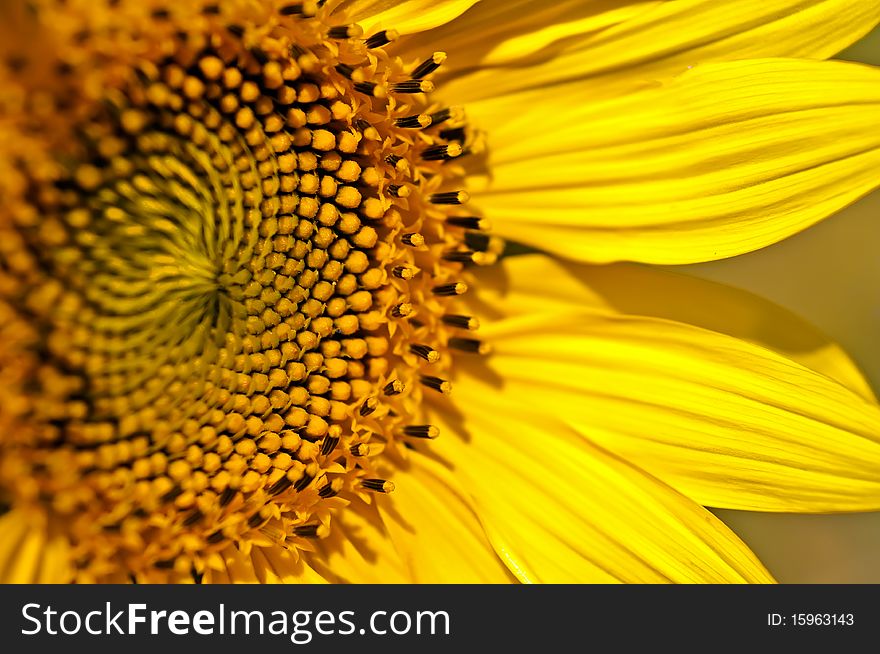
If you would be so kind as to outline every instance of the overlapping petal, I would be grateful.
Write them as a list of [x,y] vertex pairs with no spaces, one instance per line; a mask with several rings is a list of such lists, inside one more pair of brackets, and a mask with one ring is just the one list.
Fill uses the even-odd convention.
[[340,4],[338,10],[349,21],[360,24],[369,34],[382,29],[392,29],[401,34],[413,34],[447,24],[462,14],[480,0],[352,0]]
[[483,382],[465,375],[455,381],[459,395],[479,397],[494,386],[512,398],[528,398],[528,406],[558,417],[593,441],[654,474],[701,505],[752,510],[803,512],[880,510],[880,408],[835,381],[764,348],[719,333],[673,321],[601,311],[574,311],[498,321],[483,330],[496,349],[491,359],[491,379]]
[[512,579],[501,561],[496,555],[474,513],[474,508],[455,475],[415,453],[407,465],[395,470],[394,479],[397,489],[391,496],[378,498],[380,513],[396,549],[409,570],[411,580],[416,583],[507,583]]
[[[259,583],[268,584],[320,584],[327,583],[326,579],[321,575],[300,555],[291,551],[280,548],[252,548],[248,573],[249,575],[251,565]],[[235,583],[240,583],[245,580],[240,580],[232,573],[229,578]]]
[[869,379],[874,381],[875,389],[880,387],[880,314],[877,307],[880,296],[880,259],[877,248],[880,238],[880,193],[873,192],[840,213],[794,237],[767,249],[746,256],[676,269],[722,283],[740,286],[788,306],[832,335],[860,365]]
[[481,521],[498,554],[516,577],[524,582],[572,583],[767,582],[772,579],[742,542],[706,510],[644,472],[586,441],[533,404],[528,408],[522,396],[503,396],[503,392],[482,388],[479,395],[466,395],[463,416],[472,436],[464,436],[455,417],[441,410],[434,417],[444,433],[430,449],[452,462],[459,485],[471,494]]
[[[447,69],[451,73],[443,91],[457,102],[472,104],[479,100],[581,80],[594,98],[631,91],[693,65],[717,61],[769,57],[828,58],[860,38],[880,21],[880,2],[857,0],[679,0],[672,1],[604,0],[585,2],[574,0],[558,3],[484,1],[453,22],[412,40],[410,47],[444,49],[455,43]],[[546,93],[543,105],[553,111],[565,90]],[[475,115],[482,117],[480,107],[474,107]]]
[[300,556],[292,551],[279,548],[253,547],[247,554],[231,544],[222,551],[210,557],[204,575],[204,583],[247,584],[263,583],[270,584],[290,583],[311,584],[328,582]]
[[317,542],[315,554],[306,554],[309,564],[333,583],[408,583],[412,581],[404,560],[396,549],[378,511],[375,503],[368,504],[357,499],[334,516],[330,534]]
[[565,87],[569,98],[543,120],[519,109],[521,103],[505,97],[493,101],[495,118],[490,136],[490,178],[488,184],[474,185],[474,199],[485,209],[500,234],[573,259],[596,262],[627,260],[673,264],[723,258],[764,247],[806,228],[866,194],[880,183],[876,171],[880,161],[880,71],[858,64],[788,60],[755,60],[700,66],[652,90],[608,102],[591,103],[587,86]]
[[499,265],[481,270],[467,301],[475,314],[489,321],[524,315],[555,314],[577,308],[585,308],[672,320],[739,338],[769,349],[834,379],[869,400],[875,397],[863,374],[840,346],[800,317],[765,299],[734,287],[659,268],[626,263],[598,266],[562,261],[535,254],[505,258]]

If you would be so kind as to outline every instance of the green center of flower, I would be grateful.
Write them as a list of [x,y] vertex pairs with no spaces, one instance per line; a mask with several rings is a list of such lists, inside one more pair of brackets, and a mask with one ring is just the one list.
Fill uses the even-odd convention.
[[[209,6],[200,29],[173,32],[158,54],[138,54],[115,86],[103,89],[97,102],[74,94],[64,150],[54,155],[58,172],[48,178],[21,161],[27,189],[14,209],[16,238],[27,254],[0,290],[3,303],[14,308],[24,354],[5,397],[21,431],[1,446],[0,480],[13,501],[39,507],[71,538],[78,580],[174,580],[203,575],[224,548],[301,547],[332,529],[331,513],[359,494],[393,490],[379,472],[383,458],[412,439],[436,438],[437,427],[418,423],[423,389],[447,393],[451,349],[482,352],[480,342],[455,333],[477,327],[474,319],[451,312],[449,303],[466,290],[461,266],[494,261],[489,239],[465,235],[486,226],[481,218],[459,214],[461,173],[454,160],[469,150],[461,111],[431,104],[429,76],[446,58],[439,52],[413,68],[381,51],[395,34],[383,31],[362,40],[358,26],[329,26],[305,4],[282,7],[269,26],[231,24]],[[58,68],[71,89],[78,63],[60,53]],[[153,21],[169,21],[169,12],[153,12]]]

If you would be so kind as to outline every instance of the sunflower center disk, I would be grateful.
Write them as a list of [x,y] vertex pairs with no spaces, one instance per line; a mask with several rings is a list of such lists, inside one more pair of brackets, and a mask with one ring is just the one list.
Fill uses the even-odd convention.
[[26,169],[29,209],[43,217],[39,223],[20,221],[17,236],[35,256],[32,265],[17,266],[15,285],[3,284],[0,298],[30,330],[24,360],[6,399],[17,407],[19,438],[2,446],[2,483],[14,500],[41,507],[73,541],[78,580],[174,580],[205,573],[226,547],[308,547],[306,540],[329,533],[331,511],[362,492],[389,492],[394,486],[376,473],[379,453],[392,453],[409,439],[437,437],[437,427],[417,423],[423,389],[448,393],[449,349],[483,351],[479,342],[462,336],[476,320],[453,313],[448,304],[466,290],[461,266],[494,261],[493,241],[478,234],[486,221],[460,213],[462,171],[453,161],[470,147],[460,111],[430,104],[428,77],[446,57],[439,52],[418,66],[406,65],[381,50],[395,35],[384,31],[363,40],[357,26],[326,27],[319,17],[285,16],[275,32],[257,32],[213,18],[201,42],[182,32],[162,57],[140,58],[125,79],[70,127],[75,154],[63,157],[63,176],[48,183]]

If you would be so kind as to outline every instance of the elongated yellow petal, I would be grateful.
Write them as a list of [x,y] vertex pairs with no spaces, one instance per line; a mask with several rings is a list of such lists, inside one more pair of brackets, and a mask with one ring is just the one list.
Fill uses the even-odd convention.
[[389,0],[356,0],[352,2],[345,3],[340,7],[344,12],[347,20],[361,24],[368,34],[382,29],[395,30],[401,34],[410,34],[425,31],[446,24],[459,16],[480,0],[405,0],[401,1]]
[[805,228],[849,204],[879,184],[880,157],[880,70],[856,64],[786,60],[755,60],[698,67],[656,89],[607,103],[587,103],[587,88],[567,89],[574,95],[545,121],[537,123],[531,114],[499,100],[496,126],[491,133],[492,183],[486,188],[474,188],[475,200],[483,206],[502,235],[575,259],[596,262],[634,260],[656,263],[684,263],[728,257],[769,245]]
[[329,536],[317,543],[316,555],[305,555],[310,564],[325,577],[335,582],[354,583],[409,583],[411,579],[405,564],[395,547],[375,505],[356,500],[335,516]]
[[675,267],[679,271],[747,289],[770,298],[790,308],[834,336],[861,367],[876,389],[880,390],[880,312],[877,307],[880,296],[880,258],[877,247],[880,242],[880,193],[873,192],[864,198],[827,220],[786,241],[747,256],[685,267]]
[[[397,47],[402,51],[423,52],[432,49],[449,50],[452,56],[443,70],[456,78],[465,77],[487,67],[516,63],[521,66],[525,62],[537,63],[533,59],[545,60],[552,53],[560,53],[562,42],[569,47],[576,47],[602,32],[663,3],[663,0],[608,0],[585,2],[581,0],[562,0],[558,2],[535,2],[531,0],[482,0],[457,19],[414,37],[401,39]],[[485,96],[485,90],[481,93],[475,90],[475,99]]]
[[[524,3],[485,2],[428,38],[462,41],[446,70],[462,69],[446,90],[457,102],[470,104],[482,99],[581,80],[591,97],[603,97],[633,89],[693,65],[715,61],[768,57],[828,58],[860,38],[880,20],[880,7],[877,3],[857,0],[679,0],[673,2],[628,2],[624,0],[599,2]],[[557,93],[545,93],[548,107],[559,100]]]
[[474,514],[471,504],[458,488],[456,478],[443,468],[415,452],[407,466],[394,472],[394,481],[397,488],[392,495],[377,498],[381,515],[396,548],[408,567],[411,579],[416,583],[507,583],[512,580],[501,561],[494,552]]
[[801,364],[835,379],[867,399],[874,399],[873,392],[861,372],[843,349],[803,319],[767,300],[737,288],[657,268],[627,263],[599,266],[560,261],[543,255],[527,255],[507,258],[498,265],[480,270],[478,282],[469,298],[476,315],[493,319],[531,314],[564,312],[576,308],[589,308],[618,313],[668,319],[744,339],[788,357]]
[[501,558],[521,581],[557,583],[767,582],[772,580],[751,552],[713,515],[646,473],[580,438],[562,423],[541,413],[526,397],[512,396],[487,387],[463,407],[469,438],[461,439],[456,424],[437,415],[443,434],[431,447],[451,463],[462,487],[472,494],[479,516]]
[[[533,316],[494,323],[483,331],[497,350],[489,363],[505,393],[566,421],[590,439],[642,467],[702,505],[751,510],[799,512],[863,511],[880,509],[880,408],[829,378],[770,351],[726,335],[662,319],[628,316],[597,311]],[[457,396],[480,397],[485,385],[466,378],[456,381]]]
[[23,510],[12,510],[0,517],[0,584],[69,583],[72,577],[67,543],[61,536],[49,536],[41,521],[37,522]]

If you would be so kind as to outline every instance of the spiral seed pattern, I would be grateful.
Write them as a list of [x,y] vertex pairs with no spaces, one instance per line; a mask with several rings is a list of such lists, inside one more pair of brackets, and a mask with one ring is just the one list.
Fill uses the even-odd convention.
[[[107,1],[103,23],[63,3],[44,5],[81,27],[48,52],[54,93],[26,92],[15,114],[19,150],[8,147],[9,179],[0,231],[0,372],[4,377],[0,485],[13,500],[40,509],[72,542],[77,581],[202,579],[221,567],[226,552],[268,548],[293,556],[332,529],[332,515],[354,497],[394,490],[377,465],[412,439],[437,438],[438,429],[419,422],[423,393],[449,394],[450,352],[485,353],[485,346],[467,334],[477,323],[451,306],[467,288],[465,266],[492,263],[500,250],[484,219],[463,212],[462,170],[456,160],[480,148],[460,109],[431,103],[431,75],[447,57],[436,52],[423,62],[404,62],[383,50],[396,36],[390,30],[368,35],[317,3],[268,4],[262,17],[245,12],[247,3],[197,3],[188,12],[154,1],[142,32],[125,22],[137,3]],[[21,75],[39,61],[5,61],[7,75]],[[46,129],[46,107],[57,120]]]

